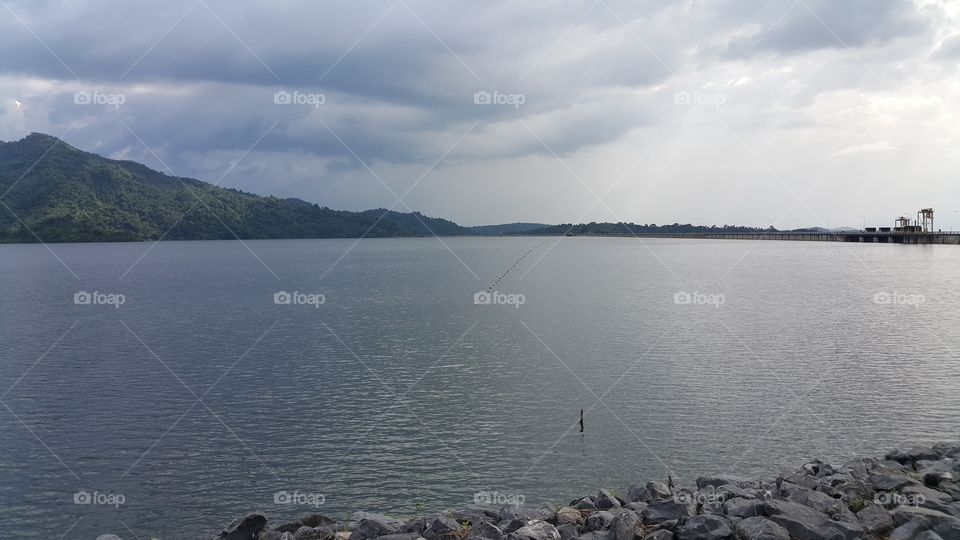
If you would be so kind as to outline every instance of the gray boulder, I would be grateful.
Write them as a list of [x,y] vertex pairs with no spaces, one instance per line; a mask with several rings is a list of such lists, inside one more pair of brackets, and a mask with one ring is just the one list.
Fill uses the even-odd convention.
[[742,478],[726,475],[717,475],[715,476],[701,476],[696,479],[697,488],[701,490],[709,486],[716,488],[718,487],[732,484],[735,485],[744,480]]
[[527,525],[528,521],[524,519],[517,518],[511,520],[502,522],[499,526],[503,533],[508,534],[512,533]]
[[611,535],[609,531],[603,530],[605,531],[594,531],[588,532],[580,536],[580,540],[611,540]]
[[889,535],[888,540],[914,540],[921,533],[927,530],[927,524],[919,521],[906,523],[898,527]]
[[789,490],[786,496],[786,500],[803,505],[824,513],[830,516],[834,519],[840,519],[848,521],[852,521],[856,519],[845,503],[821,492],[799,488]]
[[[295,540],[332,540],[335,536],[335,534],[325,527],[315,528],[307,526],[302,526],[292,535]],[[262,533],[257,540],[263,540]],[[286,532],[282,534],[290,534]]]
[[377,540],[416,540],[421,537],[418,533],[405,533],[393,534],[382,536],[377,538]]
[[642,538],[645,540],[672,540],[674,536],[672,531],[662,530],[653,531],[647,534]]
[[735,498],[726,501],[723,506],[723,513],[729,516],[741,518],[747,518],[761,515],[761,502],[757,500],[751,500],[739,498]]
[[254,540],[265,527],[268,521],[265,515],[261,513],[252,513],[240,518],[236,519],[229,525],[217,536],[217,540]]
[[622,506],[619,500],[613,495],[609,491],[601,489],[596,500],[596,507],[601,510],[609,510],[615,508],[619,508]]
[[[422,535],[426,540],[437,540],[443,538],[449,538],[460,532],[462,529],[461,525],[454,518],[447,516],[437,516],[423,532]],[[350,540],[355,540],[351,536]]]
[[649,482],[644,486],[634,485],[628,490],[627,500],[633,502],[642,502],[649,503],[658,500],[665,500],[672,497],[672,493],[666,484],[659,482]]
[[834,538],[840,540],[852,539],[861,537],[864,529],[858,524],[836,521],[832,520],[827,514],[794,502],[779,500],[768,500],[763,502],[763,512],[769,519],[784,527],[796,540],[810,540],[826,538]]
[[693,511],[689,504],[670,501],[661,501],[649,504],[643,513],[643,520],[645,524],[659,524],[671,520],[675,520],[692,515]]
[[577,527],[569,523],[565,523],[557,526],[557,530],[560,535],[560,540],[577,540],[579,537],[579,533]]
[[899,529],[906,525],[915,525],[919,527],[918,531],[928,529],[932,530],[944,538],[950,540],[960,538],[960,519],[933,509],[909,506],[900,506],[891,511],[895,526]]
[[907,504],[938,510],[950,514],[948,506],[955,502],[949,494],[921,485],[911,485],[903,488],[900,493],[901,499],[905,498]]
[[739,540],[790,540],[790,536],[786,529],[774,522],[766,518],[754,516],[742,520],[737,523],[735,527],[735,537]]
[[97,537],[96,540],[122,540],[120,537],[112,534],[105,534]]
[[576,502],[571,506],[579,510],[597,510],[597,507],[594,501],[590,498],[583,498]]
[[897,491],[906,486],[911,485],[918,485],[919,482],[903,474],[892,472],[882,472],[877,474],[871,474],[869,477],[869,482],[875,490],[888,492]]
[[560,524],[568,524],[566,523],[577,525],[581,524],[584,520],[583,514],[577,509],[570,507],[563,507],[558,510],[556,514],[557,523]]
[[866,532],[878,536],[885,536],[893,530],[894,526],[893,518],[888,511],[881,507],[876,505],[870,505],[859,511],[856,515]]
[[486,521],[482,521],[472,526],[471,530],[471,534],[475,534],[491,540],[501,540],[505,535],[503,531],[495,525]]
[[630,511],[624,511],[614,517],[610,524],[609,530],[611,534],[612,540],[634,540],[640,521],[636,514]]
[[682,521],[675,530],[675,536],[677,540],[723,540],[732,538],[734,534],[733,529],[728,521],[722,517],[710,515],[703,515],[690,517]]
[[399,522],[376,514],[365,514],[356,525],[352,530],[348,540],[368,540],[382,536],[399,533]]
[[587,518],[585,526],[585,531],[598,531],[608,528],[614,517],[613,513],[606,511],[598,511],[590,514]]
[[937,460],[940,456],[934,449],[923,447],[915,447],[905,452],[897,450],[887,454],[885,457],[886,460],[893,461],[903,464],[912,463],[921,460]]
[[511,534],[511,538],[517,540],[561,540],[560,534],[554,526],[544,521],[535,520]]

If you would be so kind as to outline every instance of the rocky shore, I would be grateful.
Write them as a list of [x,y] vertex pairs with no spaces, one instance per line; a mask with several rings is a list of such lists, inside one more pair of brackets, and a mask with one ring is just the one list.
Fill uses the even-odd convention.
[[316,514],[296,522],[271,526],[265,515],[256,512],[235,520],[221,532],[200,537],[204,540],[653,540],[712,540],[733,539],[756,540],[821,539],[960,540],[960,444],[940,444],[889,453],[881,459],[857,459],[836,467],[818,460],[804,464],[795,473],[774,479],[748,480],[723,476],[697,477],[696,487],[672,487],[660,482],[631,486],[624,498],[602,489],[597,494],[581,497],[560,508],[511,506],[472,509],[440,515],[423,515],[406,520],[358,511],[345,523]]

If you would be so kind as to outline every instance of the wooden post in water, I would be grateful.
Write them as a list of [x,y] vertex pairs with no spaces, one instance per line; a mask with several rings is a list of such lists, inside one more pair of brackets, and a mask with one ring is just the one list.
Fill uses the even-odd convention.
[[584,418],[584,413],[583,409],[580,409],[580,417],[579,424],[580,432],[583,433],[584,431],[584,421],[583,416]]

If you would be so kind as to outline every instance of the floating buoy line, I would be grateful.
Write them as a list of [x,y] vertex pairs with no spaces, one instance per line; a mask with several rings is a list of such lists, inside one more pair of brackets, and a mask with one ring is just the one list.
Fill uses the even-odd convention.
[[489,292],[493,292],[498,284],[516,267],[529,255],[538,248],[547,242],[549,240],[544,240],[528,250],[500,275],[495,281],[491,283],[487,290]]

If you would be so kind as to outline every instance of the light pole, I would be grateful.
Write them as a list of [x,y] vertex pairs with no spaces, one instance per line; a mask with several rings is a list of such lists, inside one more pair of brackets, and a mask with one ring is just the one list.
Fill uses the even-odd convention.
[[862,225],[861,232],[865,231],[865,216],[863,215],[859,215],[857,216],[862,218]]

